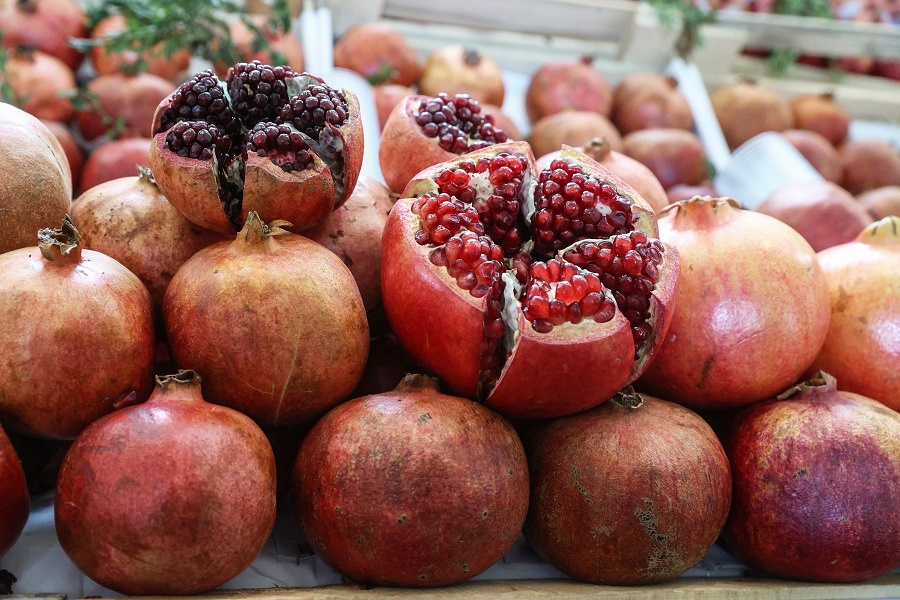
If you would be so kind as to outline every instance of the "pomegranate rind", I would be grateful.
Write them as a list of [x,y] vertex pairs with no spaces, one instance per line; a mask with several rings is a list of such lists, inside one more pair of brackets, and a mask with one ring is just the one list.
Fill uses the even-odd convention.
[[635,382],[647,369],[665,340],[675,311],[675,301],[680,271],[680,261],[678,252],[675,246],[662,242],[664,249],[662,263],[659,267],[660,276],[650,297],[650,321],[652,333],[637,352],[632,374],[628,384]]
[[[348,105],[348,122],[338,128],[329,125],[340,137],[343,143],[342,154],[343,170],[342,174],[343,180],[343,188],[340,196],[336,196],[332,210],[338,208],[343,205],[353,192],[361,172],[364,153],[364,130],[361,119],[359,101],[356,95],[348,89],[342,89]],[[335,189],[340,189],[340,185],[334,185]]]

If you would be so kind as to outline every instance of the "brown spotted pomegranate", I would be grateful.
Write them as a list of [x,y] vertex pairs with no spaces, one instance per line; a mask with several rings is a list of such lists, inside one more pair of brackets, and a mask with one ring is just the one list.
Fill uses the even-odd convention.
[[482,149],[424,170],[412,181],[393,208],[384,232],[382,262],[382,293],[387,315],[398,338],[418,362],[439,376],[456,394],[486,400],[488,405],[509,416],[531,418],[558,416],[583,410],[602,403],[644,371],[667,327],[678,270],[677,252],[657,240],[653,209],[628,185],[580,151],[569,148],[545,170],[535,175],[530,147],[524,142],[509,142]]
[[150,155],[151,169],[163,194],[193,223],[221,233],[234,233],[242,228],[250,212],[257,212],[265,221],[286,220],[298,229],[306,229],[320,223],[335,209],[344,203],[354,189],[362,163],[363,137],[358,101],[352,91],[332,89],[320,79],[284,66],[273,67],[257,61],[235,64],[222,82],[211,69],[194,75],[158,106],[152,128],[155,136]]
[[0,559],[16,541],[21,533],[29,516],[30,506],[30,497],[23,468],[16,451],[6,434],[1,424],[0,427]]

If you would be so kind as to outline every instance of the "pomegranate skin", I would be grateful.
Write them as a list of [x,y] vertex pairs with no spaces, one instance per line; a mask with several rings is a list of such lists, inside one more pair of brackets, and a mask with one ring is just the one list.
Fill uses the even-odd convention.
[[80,190],[84,192],[100,184],[117,179],[138,175],[140,167],[149,168],[151,140],[147,138],[136,137],[109,141],[95,148],[87,158],[82,173]]
[[876,399],[900,413],[900,333],[896,326],[900,313],[897,301],[900,296],[900,216],[885,218],[867,227],[854,241],[821,251],[818,255],[830,292],[832,311],[828,334],[820,352],[810,371],[824,370],[836,377],[842,389]]
[[365,310],[352,274],[340,258],[317,243],[298,235],[288,235],[277,221],[266,227],[255,213],[250,213],[245,226],[233,241],[219,242],[200,251],[181,266],[168,286],[163,301],[163,316],[174,363],[180,368],[193,367],[204,379],[205,397],[212,402],[232,407],[267,425],[301,425],[323,414],[347,397],[362,377],[370,340]]
[[900,185],[885,186],[868,191],[857,196],[857,201],[864,206],[873,219],[880,219],[890,216],[900,216]]
[[[256,37],[254,33],[241,18],[230,24],[229,29],[231,40],[235,46],[239,60],[243,62],[249,62],[257,60],[265,64],[273,65],[284,64],[289,65],[293,71],[298,73],[304,71],[305,65],[305,57],[302,44],[298,36],[290,31],[283,31],[272,26],[265,15],[253,14],[247,16],[250,22],[260,29],[269,48],[254,50]],[[224,61],[218,59],[214,64],[214,70],[220,77],[225,75],[231,65]],[[274,60],[278,58],[284,60]]]
[[790,105],[793,115],[794,126],[799,129],[815,131],[827,139],[833,146],[837,146],[844,142],[849,133],[850,117],[846,110],[829,94],[802,94],[791,99]]
[[579,60],[560,60],[542,65],[533,75],[526,91],[525,102],[526,110],[529,120],[533,123],[548,115],[566,111],[593,111],[609,118],[612,104],[612,88],[604,76],[592,66],[590,58]]
[[64,458],[57,483],[55,509],[57,535],[64,551],[85,574],[104,586],[128,595],[171,594],[197,594],[219,586],[245,569],[260,552],[274,526],[276,502],[275,460],[268,439],[252,420],[234,410],[202,401],[199,376],[183,371],[177,375],[158,379],[157,388],[146,403],[117,411],[91,425],[75,441]]
[[10,0],[0,4],[0,32],[3,38],[3,45],[10,48],[19,46],[33,48],[59,58],[72,70],[77,69],[83,58],[83,54],[68,44],[71,38],[85,38],[88,32],[87,27],[88,18],[82,5],[76,0]]
[[57,121],[65,123],[70,121],[75,113],[70,97],[76,90],[77,85],[74,72],[64,63],[56,57],[39,51],[27,50],[14,50],[9,53],[4,72],[0,72],[0,85],[9,85],[13,96],[22,109],[42,120]]
[[773,91],[751,82],[742,82],[726,86],[712,93],[710,98],[717,117],[721,125],[728,145],[733,150],[758,134],[768,131],[781,131],[793,127],[793,116],[789,105]]
[[561,149],[563,145],[578,147],[586,145],[592,138],[605,138],[613,151],[623,152],[622,138],[618,131],[608,118],[598,113],[589,111],[565,111],[547,116],[534,123],[528,140],[531,145],[535,156],[542,156]]
[[85,161],[85,156],[75,139],[72,131],[69,126],[59,122],[53,121],[42,121],[51,132],[60,144],[64,151],[71,173],[71,177],[73,190],[79,189],[80,180]]
[[459,93],[467,94],[481,103],[502,106],[505,94],[502,69],[493,59],[476,50],[457,45],[447,45],[434,50],[426,57],[418,82],[418,89],[421,94],[434,96],[444,91],[452,96]]
[[28,519],[30,508],[30,497],[23,468],[15,449],[6,434],[2,426],[0,426],[0,559],[9,550],[19,537]]
[[875,188],[893,185],[900,185],[900,154],[897,149],[886,142],[878,140],[848,141],[838,149],[842,166],[843,175],[841,185],[852,194],[857,195]]
[[[189,50],[183,48],[168,57],[161,45],[140,53],[133,51],[112,52],[102,45],[90,48],[90,59],[98,76],[134,71],[139,60],[143,60],[146,66],[146,72],[174,82],[184,73],[190,64],[191,54]],[[107,37],[114,37],[126,31],[126,20],[123,14],[110,14],[96,23],[91,31],[90,39],[101,40]]]
[[687,101],[678,89],[676,80],[656,73],[632,73],[623,77],[614,89],[611,119],[623,135],[642,129],[653,128],[676,128],[688,130],[693,128],[693,116]]
[[542,559],[571,577],[591,583],[625,585],[656,583],[677,577],[701,559],[719,536],[728,514],[731,498],[731,475],[727,457],[716,435],[700,416],[679,405],[647,396],[626,394],[588,411],[551,421],[531,436],[529,444],[529,468],[532,484],[529,511],[523,531],[527,540]]
[[724,532],[729,545],[751,566],[781,577],[824,582],[856,582],[887,574],[900,565],[900,419],[899,414],[864,396],[836,390],[834,379],[827,376],[786,399],[764,401],[744,409],[736,416],[725,445],[732,467],[734,491],[732,509]]
[[319,557],[346,577],[361,584],[412,587],[433,587],[453,584],[474,577],[502,558],[518,536],[527,511],[529,487],[526,454],[511,424],[481,404],[439,393],[436,380],[411,374],[393,392],[354,399],[335,408],[318,422],[303,442],[297,458],[292,481],[292,497],[300,529]]
[[174,85],[171,81],[149,73],[123,74],[119,72],[94,78],[87,86],[88,91],[96,95],[99,100],[99,110],[90,107],[76,112],[76,119],[81,134],[86,140],[91,141],[109,133],[111,126],[107,119],[121,119],[123,124],[121,131],[117,131],[115,137],[134,137],[151,138],[153,134],[151,126],[157,106],[173,91]]
[[387,84],[396,84],[404,86],[415,85],[421,74],[422,68],[415,50],[401,34],[387,24],[374,22],[355,25],[343,33],[334,46],[334,63],[336,67],[346,68],[358,73],[367,79],[372,85]]
[[802,129],[788,129],[781,133],[827,181],[840,184],[842,179],[843,169],[840,158],[836,149],[826,138],[814,131]]
[[383,129],[390,115],[396,106],[400,104],[406,97],[414,94],[413,89],[409,86],[405,86],[397,84],[383,84],[372,87],[379,121],[379,126]]
[[12,428],[32,436],[53,439],[72,439],[87,425],[126,402],[132,403],[144,401],[151,392],[155,342],[150,294],[140,280],[117,261],[100,253],[82,249],[77,243],[77,233],[67,216],[60,230],[42,230],[38,236],[40,247],[23,248],[0,255],[0,299],[0,319],[5,325],[0,331],[0,416]]
[[623,136],[623,153],[648,167],[665,189],[681,184],[697,186],[709,178],[706,161],[706,152],[698,136],[691,131],[673,128],[649,128],[636,131]]
[[[768,398],[795,382],[813,362],[826,337],[831,312],[826,280],[812,247],[797,232],[775,218],[752,211],[741,210],[734,199],[696,198],[671,205],[659,222],[660,239],[679,250],[681,270],[674,303],[690,310],[676,310],[664,342],[636,388],[694,409],[721,409],[741,406]],[[791,291],[796,292],[788,302],[773,302],[773,298],[782,298]]]

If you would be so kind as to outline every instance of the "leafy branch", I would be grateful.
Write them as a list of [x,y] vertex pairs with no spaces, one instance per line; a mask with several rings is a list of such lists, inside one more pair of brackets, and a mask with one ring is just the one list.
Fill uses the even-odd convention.
[[649,0],[650,5],[654,8],[661,23],[668,28],[674,27],[680,20],[681,30],[679,38],[676,44],[676,49],[681,57],[689,57],[695,48],[702,46],[703,42],[700,32],[703,25],[716,22],[717,14],[715,10],[706,10],[699,7],[691,0]]

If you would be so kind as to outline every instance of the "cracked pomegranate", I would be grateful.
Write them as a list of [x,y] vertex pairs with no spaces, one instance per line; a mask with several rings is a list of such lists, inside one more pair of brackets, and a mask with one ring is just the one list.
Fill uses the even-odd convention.
[[521,141],[494,145],[424,170],[411,182],[389,216],[383,240],[382,292],[386,313],[399,340],[422,366],[439,375],[457,394],[486,400],[489,406],[510,416],[530,418],[560,416],[602,403],[644,371],[667,327],[678,270],[677,251],[657,241],[655,215],[647,203],[629,186],[580,151],[566,147],[560,157],[536,175],[529,146]]
[[362,162],[363,134],[357,98],[351,91],[334,89],[312,74],[294,72],[290,67],[269,65],[256,61],[235,64],[222,82],[211,69],[196,74],[158,105],[152,127],[155,138],[151,147],[150,164],[161,191],[193,223],[220,233],[234,233],[242,228],[251,210],[258,213],[265,221],[286,220],[299,230],[315,226],[346,201],[356,184]]

